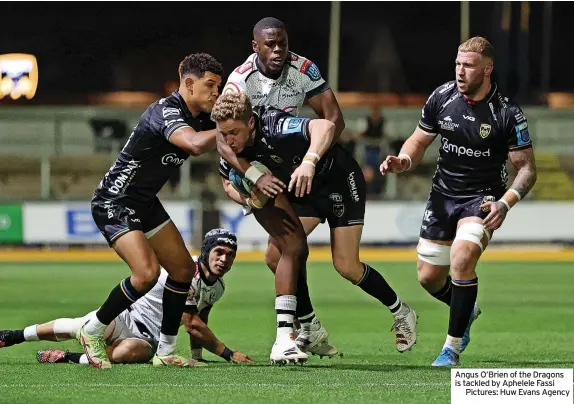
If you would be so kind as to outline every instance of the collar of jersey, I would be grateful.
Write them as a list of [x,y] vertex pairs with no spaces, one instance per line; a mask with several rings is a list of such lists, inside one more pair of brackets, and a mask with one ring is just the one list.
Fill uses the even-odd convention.
[[470,105],[474,105],[479,104],[484,102],[488,103],[492,98],[496,92],[497,90],[497,83],[495,82],[491,82],[491,88],[490,90],[484,98],[478,101],[469,100],[464,94],[458,93],[462,96],[466,103]]
[[193,117],[193,116],[186,103],[185,102],[185,101],[181,95],[178,91],[176,91],[171,94],[177,98],[181,106],[181,109],[186,119],[187,118]]

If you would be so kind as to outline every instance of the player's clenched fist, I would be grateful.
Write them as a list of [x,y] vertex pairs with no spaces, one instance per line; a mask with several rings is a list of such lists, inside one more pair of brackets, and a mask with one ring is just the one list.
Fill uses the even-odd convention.
[[408,170],[410,166],[410,162],[408,158],[404,156],[393,156],[389,155],[383,162],[380,166],[380,171],[382,175],[389,173],[397,174]]

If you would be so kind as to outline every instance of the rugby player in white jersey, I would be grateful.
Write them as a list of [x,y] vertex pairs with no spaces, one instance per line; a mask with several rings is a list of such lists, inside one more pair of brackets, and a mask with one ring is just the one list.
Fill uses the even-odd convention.
[[[252,45],[254,53],[230,74],[222,93],[241,92],[247,94],[254,109],[260,106],[270,106],[297,116],[300,108],[306,100],[319,118],[327,119],[335,124],[334,149],[341,147],[335,144],[345,126],[340,108],[333,92],[322,76],[316,65],[306,58],[289,51],[287,34],[284,24],[275,18],[268,17],[259,21],[254,28]],[[350,154],[343,170],[344,177],[341,181],[348,184],[349,197],[335,186],[325,190],[325,196],[329,195],[324,204],[314,197],[290,199],[293,207],[308,236],[321,223],[328,221],[331,231],[331,243],[334,267],[342,276],[385,305],[396,319],[392,329],[396,335],[396,346],[399,352],[410,350],[416,341],[416,313],[400,299],[379,272],[367,264],[360,261],[359,252],[365,204],[365,182],[362,171]],[[339,351],[328,343],[328,333],[316,316],[306,290],[297,291],[297,316],[301,324],[300,332],[297,338],[297,343],[301,350],[324,356],[333,356]],[[251,166],[240,165],[239,160],[226,144],[222,135],[217,133],[217,149],[222,157],[220,169],[224,186],[229,196],[235,192],[222,167],[232,168],[256,184],[263,193],[270,196],[256,181],[262,176]],[[276,270],[281,254],[276,242],[270,238],[266,255],[266,263],[272,271]],[[346,220],[345,213],[356,212],[352,220]],[[293,160],[294,168],[302,162]]]
[[[196,366],[202,358],[202,347],[228,361],[238,363],[253,363],[250,357],[241,352],[233,352],[218,340],[207,324],[211,308],[222,296],[225,290],[223,277],[231,268],[235,258],[237,247],[237,240],[235,234],[225,229],[214,229],[206,234],[199,257],[193,257],[196,268],[181,321],[190,337],[192,359],[182,364],[184,366]],[[162,299],[167,272],[163,267],[157,284],[145,295],[117,317],[107,328],[105,334],[107,354],[112,363],[148,363],[153,356],[159,341],[163,310]],[[93,311],[85,316],[77,318],[62,318],[40,325],[32,325],[21,330],[10,330],[0,331],[0,348],[30,341],[63,341],[77,338],[78,331],[97,311]],[[40,363],[74,363],[89,364],[86,355],[82,353],[75,353],[54,349],[45,349],[38,352],[37,358]]]

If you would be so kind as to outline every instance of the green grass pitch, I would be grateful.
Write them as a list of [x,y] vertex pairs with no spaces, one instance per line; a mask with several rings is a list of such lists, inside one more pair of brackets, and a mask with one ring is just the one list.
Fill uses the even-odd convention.
[[[344,356],[327,360],[312,356],[305,366],[271,367],[268,359],[275,332],[273,277],[263,263],[237,262],[226,278],[226,294],[212,311],[210,325],[218,337],[231,348],[248,353],[257,363],[254,367],[231,365],[208,353],[205,357],[216,362],[205,368],[177,369],[157,369],[149,365],[117,365],[106,371],[70,364],[39,365],[34,354],[41,348],[57,346],[74,351],[81,349],[77,343],[34,342],[0,350],[0,402],[14,403],[95,402],[148,403],[173,402],[234,403],[369,403],[450,403],[450,371],[429,367],[443,345],[448,323],[448,307],[428,296],[417,283],[414,263],[372,263],[387,279],[403,299],[414,307],[419,315],[418,342],[411,352],[400,354],[394,348],[391,314],[376,301],[340,277],[329,263],[309,263],[309,282],[316,313],[330,333],[330,342],[338,346]],[[479,302],[484,312],[473,327],[472,342],[461,358],[462,367],[497,368],[572,368],[574,363],[574,267],[572,263],[482,263],[479,268]],[[47,264],[1,264],[0,269],[0,329],[18,328],[60,317],[82,316],[100,305],[116,282],[129,274],[125,265],[105,263],[51,263]],[[189,353],[187,335],[180,329],[179,347],[182,353]]]

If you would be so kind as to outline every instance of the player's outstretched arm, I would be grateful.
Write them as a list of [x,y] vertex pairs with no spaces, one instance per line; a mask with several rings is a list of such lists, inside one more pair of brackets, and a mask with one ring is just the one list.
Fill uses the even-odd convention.
[[338,141],[345,127],[344,118],[337,100],[332,90],[329,89],[308,99],[309,104],[319,118],[323,118],[332,122],[335,124],[335,133],[334,140]]
[[169,137],[169,141],[176,146],[193,156],[197,156],[213,150],[216,148],[216,135],[217,131],[215,129],[207,131],[203,131],[197,132],[190,127],[186,126],[178,129]]
[[292,173],[290,182],[288,188],[289,191],[295,189],[295,196],[302,197],[311,192],[313,177],[315,173],[315,167],[321,158],[328,150],[331,146],[335,137],[335,124],[328,120],[324,119],[314,119],[309,122],[308,128],[310,140],[310,145],[306,154],[300,166]]
[[389,173],[398,174],[415,167],[422,159],[427,149],[436,137],[427,134],[417,127],[414,132],[404,143],[400,151],[398,156],[388,156],[383,162],[380,167],[380,171],[382,175]]
[[223,178],[222,177],[222,181],[223,187],[229,199],[239,204],[246,206],[247,204],[246,198],[241,195],[232,185],[230,180]]
[[517,174],[511,186],[499,201],[491,202],[486,202],[480,207],[489,212],[488,216],[484,219],[483,224],[486,229],[492,231],[497,230],[502,224],[509,210],[530,192],[537,180],[537,173],[535,159],[532,146],[516,150],[510,150],[509,155],[510,161],[517,170]]
[[235,363],[247,363],[252,364],[254,363],[250,357],[240,352],[236,352],[232,351],[228,348],[220,341],[216,337],[201,317],[207,321],[210,308],[204,309],[201,316],[195,311],[186,308],[182,318],[184,326],[190,337],[190,346],[194,349],[194,340],[200,343],[202,347],[228,361],[231,361]]

